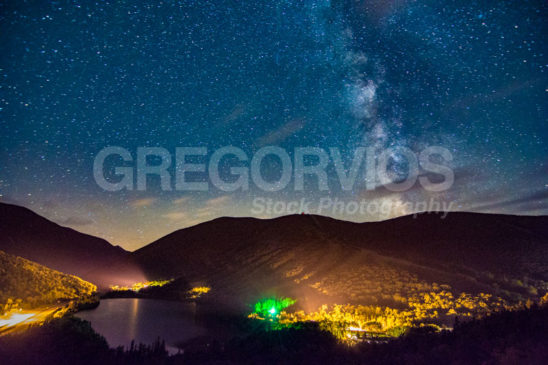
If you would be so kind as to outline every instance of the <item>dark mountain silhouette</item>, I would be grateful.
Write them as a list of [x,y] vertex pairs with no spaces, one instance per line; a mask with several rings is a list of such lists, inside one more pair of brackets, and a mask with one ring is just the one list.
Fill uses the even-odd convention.
[[174,232],[136,251],[134,257],[150,279],[184,277],[188,280],[210,285],[223,295],[235,296],[245,301],[267,294],[294,295],[306,307],[328,302],[383,303],[397,301],[397,296],[408,296],[420,291],[426,291],[447,285],[457,292],[465,291],[473,293],[486,292],[517,300],[539,295],[538,291],[548,279],[548,217],[533,217],[464,213],[450,213],[445,220],[434,214],[421,214],[416,217],[408,216],[381,222],[365,223],[352,223],[314,215],[295,215],[265,220],[250,218],[221,218]]
[[117,246],[113,246],[105,240],[78,232],[70,228],[63,227],[44,218],[26,208],[8,204],[0,203],[0,249],[9,254],[19,256],[65,273],[75,275],[100,287],[127,282],[139,281],[143,278],[139,270],[134,267],[129,260],[130,253]]

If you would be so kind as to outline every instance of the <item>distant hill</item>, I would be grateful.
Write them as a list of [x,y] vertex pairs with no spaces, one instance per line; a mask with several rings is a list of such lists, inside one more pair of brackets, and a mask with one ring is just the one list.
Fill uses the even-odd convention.
[[117,246],[113,246],[105,240],[78,232],[72,229],[61,226],[42,217],[26,208],[8,204],[0,203],[0,249],[7,253],[25,258],[62,272],[75,275],[93,283],[100,287],[106,287],[112,284],[121,284],[142,281],[142,276],[139,270],[129,262],[130,253]]
[[357,224],[314,215],[296,215],[264,220],[249,218],[221,218],[174,232],[136,251],[134,257],[150,279],[184,277],[189,281],[205,283],[224,295],[232,296],[248,302],[265,295],[282,295],[296,297],[305,309],[313,308],[322,303],[388,304],[393,306],[418,293],[449,289],[454,292],[489,293],[515,301],[536,298],[548,289],[548,217],[532,217],[461,213],[450,213],[445,220],[433,214],[403,217],[382,222]]
[[96,286],[77,277],[61,273],[20,257],[10,255],[0,251],[0,304],[5,305],[10,298],[14,303],[19,299],[23,308],[27,309],[39,306],[56,304],[58,300],[72,300],[90,296],[97,290]]

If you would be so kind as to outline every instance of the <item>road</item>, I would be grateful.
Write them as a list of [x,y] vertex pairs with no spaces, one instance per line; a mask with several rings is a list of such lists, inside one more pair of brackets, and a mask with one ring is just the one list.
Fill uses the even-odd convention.
[[17,331],[25,329],[34,324],[41,323],[43,322],[55,313],[63,308],[63,305],[33,310],[35,311],[19,311],[13,312],[5,316],[0,316],[0,336]]

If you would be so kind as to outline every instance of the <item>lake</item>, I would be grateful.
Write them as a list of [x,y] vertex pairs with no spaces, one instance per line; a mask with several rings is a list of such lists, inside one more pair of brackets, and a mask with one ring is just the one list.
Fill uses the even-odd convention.
[[99,306],[92,310],[78,312],[76,316],[90,322],[94,330],[105,337],[110,347],[124,346],[128,348],[132,340],[137,343],[151,344],[159,337],[165,341],[167,350],[171,353],[177,353],[176,344],[208,333],[207,329],[195,322],[196,304],[162,300],[126,298],[110,299],[101,300]]

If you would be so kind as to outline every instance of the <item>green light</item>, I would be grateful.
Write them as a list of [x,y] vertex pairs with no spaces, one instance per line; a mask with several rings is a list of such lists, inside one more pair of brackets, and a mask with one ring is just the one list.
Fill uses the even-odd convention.
[[258,315],[263,318],[268,318],[272,319],[277,317],[284,309],[294,304],[296,300],[289,298],[272,298],[265,298],[255,303],[254,308],[254,312]]

